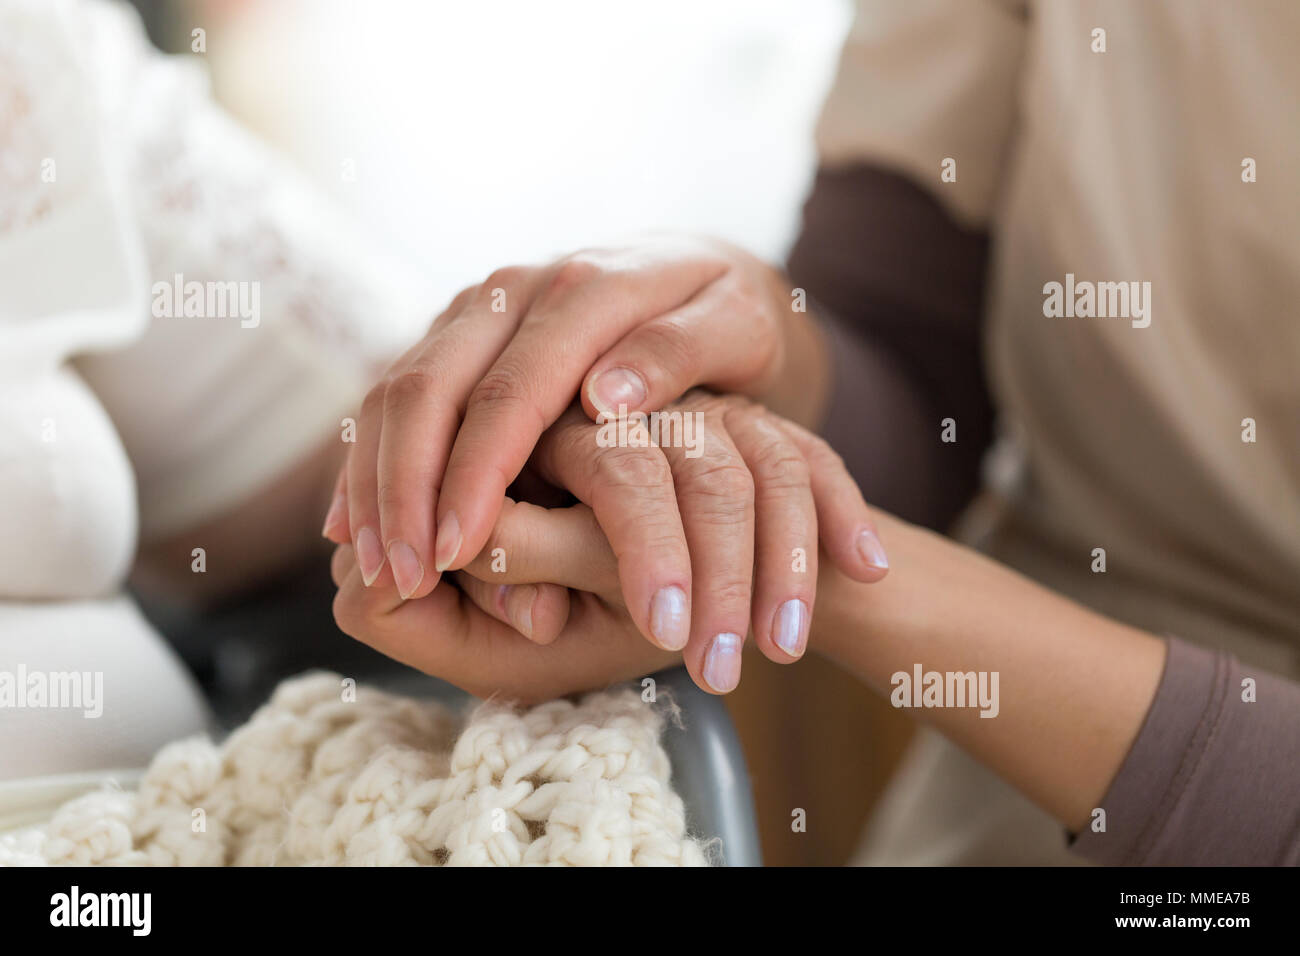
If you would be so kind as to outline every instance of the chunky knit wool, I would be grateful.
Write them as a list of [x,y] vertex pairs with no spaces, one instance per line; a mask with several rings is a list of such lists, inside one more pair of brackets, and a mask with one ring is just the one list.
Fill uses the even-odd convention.
[[669,787],[669,761],[659,742],[663,704],[646,704],[634,690],[590,694],[576,704],[559,700],[522,711],[492,700],[479,705],[463,719],[436,702],[400,697],[362,686],[349,702],[340,676],[316,672],[284,682],[253,718],[218,746],[203,737],[175,742],[158,752],[136,791],[101,790],[67,801],[47,824],[0,838],[0,864],[147,865],[706,865],[701,845],[687,836],[682,800]]

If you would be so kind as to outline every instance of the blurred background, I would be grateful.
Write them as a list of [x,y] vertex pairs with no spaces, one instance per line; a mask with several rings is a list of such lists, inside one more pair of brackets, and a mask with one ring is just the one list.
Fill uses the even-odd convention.
[[433,2],[385,0],[139,0],[155,43],[169,52],[191,53],[191,30],[203,28],[215,96],[229,111],[284,153],[374,235],[419,271],[440,302],[503,264],[542,260],[581,247],[650,230],[700,231],[729,238],[768,258],[780,258],[793,237],[800,201],[813,169],[812,128],[851,15],[847,0],[711,0],[660,0],[652,5],[610,3],[603,0]]
[[[231,114],[292,160],[315,185],[351,214],[369,239],[426,283],[430,303],[440,304],[501,265],[541,261],[584,246],[655,230],[702,232],[727,238],[772,261],[781,261],[797,230],[800,204],[813,172],[812,130],[852,14],[848,0],[658,0],[653,4],[610,3],[606,0],[476,0],[472,3],[374,0],[135,0],[154,43],[165,51],[204,58],[216,97]],[[786,669],[751,653],[740,689],[728,698],[750,765],[767,864],[839,864],[850,859],[861,826],[910,733],[904,718],[829,665],[813,658]],[[806,833],[790,828],[796,809],[806,811]],[[304,604],[291,604],[277,615],[287,626],[289,612],[310,613]],[[202,29],[205,53],[192,52],[194,29]]]

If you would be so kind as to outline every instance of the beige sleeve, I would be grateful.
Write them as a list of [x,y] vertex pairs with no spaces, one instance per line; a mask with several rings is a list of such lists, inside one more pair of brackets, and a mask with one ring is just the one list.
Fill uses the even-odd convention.
[[[1028,29],[1027,13],[1019,0],[858,0],[856,17],[843,50],[834,85],[824,105],[816,133],[821,165],[833,168],[867,163],[903,173],[933,192],[962,225],[983,226],[988,220],[996,195],[1017,110],[1018,85]],[[942,163],[947,159],[955,159],[956,181],[941,181]]]

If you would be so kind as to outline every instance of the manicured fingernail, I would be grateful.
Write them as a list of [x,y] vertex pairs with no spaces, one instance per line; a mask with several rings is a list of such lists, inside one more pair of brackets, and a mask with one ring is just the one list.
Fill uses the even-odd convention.
[[703,672],[704,681],[715,691],[722,693],[731,692],[738,684],[740,675],[742,639],[739,635],[732,633],[722,633],[715,636],[706,657]]
[[389,544],[387,555],[399,595],[405,600],[419,587],[424,575],[424,567],[412,548],[400,539]]
[[435,549],[435,567],[437,571],[442,572],[446,570],[456,558],[462,544],[462,536],[458,520],[454,512],[449,512],[443,519],[438,528]]
[[368,527],[364,527],[357,535],[355,546],[356,558],[365,586],[370,586],[383,568],[385,557],[381,543],[376,533]]
[[620,406],[625,406],[629,410],[635,410],[645,401],[647,394],[645,383],[639,374],[627,368],[614,368],[601,373],[593,382],[591,388],[591,398],[598,411],[611,415],[616,414],[620,411]]
[[659,590],[652,600],[650,627],[652,635],[664,648],[675,651],[684,648],[689,640],[690,623],[686,595],[680,587],[670,586]]
[[889,569],[889,563],[883,547],[877,535],[869,529],[864,529],[859,532],[857,539],[857,545],[859,553],[868,564],[880,569]]
[[806,629],[809,615],[807,607],[802,600],[792,599],[781,605],[777,613],[773,631],[773,640],[780,648],[792,657],[798,657],[802,655],[806,639]]
[[508,604],[513,609],[510,615],[510,619],[515,628],[525,636],[531,639],[533,635],[533,607],[539,593],[538,588],[532,585],[520,585],[511,587]]
[[344,493],[338,493],[333,498],[322,527],[322,537],[328,537],[332,528],[340,521],[345,507],[346,497]]

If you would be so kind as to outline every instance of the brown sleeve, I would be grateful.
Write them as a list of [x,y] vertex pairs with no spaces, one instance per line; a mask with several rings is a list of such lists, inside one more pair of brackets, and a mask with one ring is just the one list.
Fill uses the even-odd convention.
[[[1240,664],[1226,652],[1207,650],[1170,638],[1165,671],[1141,731],[1102,802],[1106,832],[1086,830],[1075,838],[1071,849],[1094,862],[1121,865],[1300,865],[1300,684]],[[1245,678],[1254,679],[1254,700],[1246,700]]]
[[[822,433],[844,458],[869,501],[912,522],[939,529],[947,527],[978,488],[980,461],[992,435],[992,410],[983,372],[980,330],[988,238],[957,226],[935,198],[900,174],[867,166],[820,170],[804,209],[802,229],[786,266],[795,286],[804,288],[828,335],[833,354],[834,376],[831,407]],[[957,443],[941,443],[941,420],[950,417],[957,421]]]

